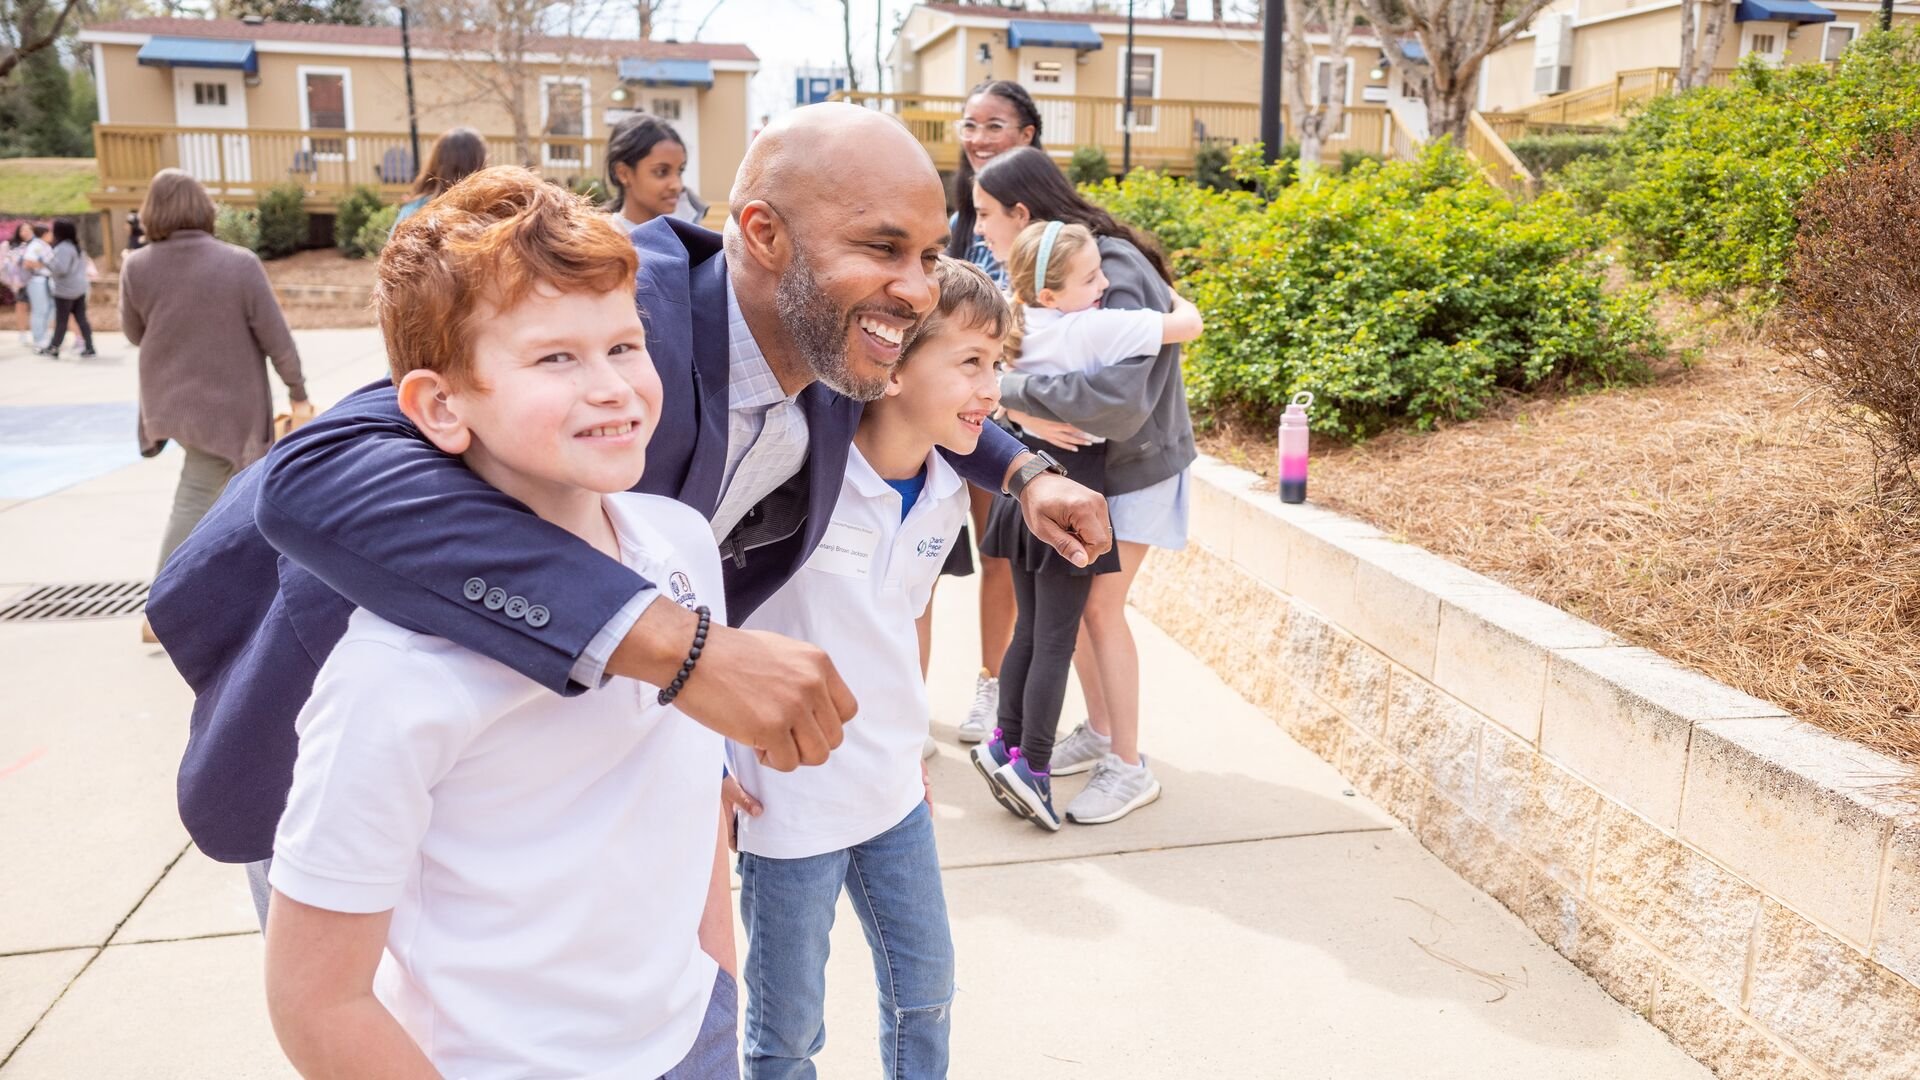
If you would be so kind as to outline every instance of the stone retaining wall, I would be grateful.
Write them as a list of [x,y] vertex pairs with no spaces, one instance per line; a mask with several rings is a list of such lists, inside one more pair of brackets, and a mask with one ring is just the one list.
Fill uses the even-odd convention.
[[1309,506],[1285,506],[1251,474],[1205,458],[1194,467],[1193,542],[1184,553],[1155,552],[1134,591],[1136,605],[1403,823],[1437,856],[1513,911],[1546,941],[1723,1077],[1920,1078],[1920,816],[1876,790],[1905,768],[1558,610],[1349,518]]

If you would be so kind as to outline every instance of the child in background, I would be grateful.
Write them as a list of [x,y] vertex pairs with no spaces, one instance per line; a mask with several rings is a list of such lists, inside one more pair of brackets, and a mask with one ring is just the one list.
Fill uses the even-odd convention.
[[[1092,576],[1120,570],[1117,547],[1084,568],[1074,566],[1028,531],[1017,503],[1005,496],[996,500],[982,544],[983,553],[1011,559],[1018,612],[1014,635],[1002,665],[998,714],[999,728],[971,754],[995,798],[1010,811],[1052,832],[1062,821],[1052,805],[1050,763],[1063,698]],[[1085,226],[1054,221],[1031,224],[1015,239],[1008,267],[1018,324],[1008,346],[1008,357],[1019,371],[1046,374],[1086,372],[1198,337],[1203,327],[1199,311],[1177,295],[1172,312],[1099,309],[1099,299],[1107,286],[1095,237]],[[1105,489],[1105,447],[1101,442],[1070,452],[1025,435],[1022,440],[1037,453],[1057,451],[1070,478],[1098,492]],[[1112,820],[1159,797],[1157,781],[1138,794],[1119,813],[1074,820],[1087,825]]]
[[[405,630],[361,608],[324,664],[300,718],[293,784],[275,839],[266,940],[269,1015],[288,1058],[306,1076],[736,1078],[734,982],[714,958],[731,963],[731,926],[703,949],[701,930],[730,903],[719,802],[724,740],[670,707],[671,692],[617,676],[600,689],[567,698],[451,641]],[[627,492],[641,477],[663,397],[633,300],[635,248],[586,202],[518,167],[477,172],[397,229],[381,255],[376,299],[401,408],[426,438],[507,496],[655,581],[686,581],[676,593],[708,623],[724,619],[721,568],[709,524],[693,509],[665,498]],[[475,577],[452,599],[537,626],[564,616]]]
[[939,452],[971,453],[999,400],[998,367],[1012,315],[996,287],[978,267],[942,256],[935,271],[940,298],[891,373],[885,396],[865,406],[831,522],[812,558],[745,625],[815,643],[827,652],[862,706],[826,764],[784,773],[763,769],[751,749],[730,743],[729,799],[746,812],[738,820],[742,918],[748,932],[745,1074],[749,1079],[814,1076],[811,1058],[824,1046],[825,967],[837,898],[846,890],[872,948],[880,999],[880,1046],[884,1076],[945,1077],[954,982],[953,950],[920,757],[929,715],[914,625],[968,513],[968,489]]

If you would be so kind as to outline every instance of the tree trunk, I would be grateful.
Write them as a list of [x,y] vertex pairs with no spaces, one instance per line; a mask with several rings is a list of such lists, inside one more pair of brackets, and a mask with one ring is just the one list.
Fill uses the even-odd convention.
[[1680,0],[1680,24],[1681,46],[1676,81],[1676,90],[1684,91],[1692,88],[1693,84],[1696,50],[1696,12],[1698,0]]
[[654,30],[654,6],[655,0],[637,0],[638,16],[638,40],[645,41],[652,39]]
[[847,73],[847,84],[849,92],[859,92],[859,86],[851,33],[851,0],[841,0],[843,11],[843,42]]
[[883,93],[885,88],[883,52],[882,48],[885,5],[884,0],[875,0],[876,4],[875,34],[874,45],[875,77],[874,89],[876,93]]
[[1703,16],[1699,46],[1695,56],[1695,64],[1692,86],[1703,87],[1709,85],[1722,45],[1732,5],[1730,0],[1700,0],[1707,6]]
[[39,11],[22,12],[21,25],[17,31],[18,45],[0,56],[0,80],[5,80],[14,68],[29,55],[51,46],[58,40],[67,19],[77,5],[78,0],[66,0],[50,27],[43,36],[35,34],[29,24],[37,18]]
[[1455,146],[1464,149],[1468,122],[1474,107],[1478,86],[1478,72],[1471,79],[1455,79],[1450,86],[1441,89],[1437,79],[1430,80],[1427,100],[1429,137],[1451,136]]

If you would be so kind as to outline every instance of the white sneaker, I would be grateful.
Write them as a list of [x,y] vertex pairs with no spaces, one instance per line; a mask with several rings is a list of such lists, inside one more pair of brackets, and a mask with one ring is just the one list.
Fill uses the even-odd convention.
[[967,715],[958,727],[958,739],[963,743],[979,743],[986,739],[996,719],[999,690],[999,678],[989,675],[983,667],[977,678],[974,697]]
[[1142,754],[1140,765],[1130,766],[1116,755],[1109,754],[1098,763],[1087,786],[1066,808],[1067,819],[1079,824],[1100,824],[1115,821],[1156,800],[1161,795],[1161,787],[1148,766],[1147,758]]
[[930,759],[936,755],[938,751],[938,743],[930,736],[926,738],[923,746],[922,759],[925,760]]
[[1090,770],[1111,752],[1111,738],[1091,728],[1090,723],[1082,722],[1066,737],[1058,742],[1052,751],[1051,774],[1055,776],[1076,774]]

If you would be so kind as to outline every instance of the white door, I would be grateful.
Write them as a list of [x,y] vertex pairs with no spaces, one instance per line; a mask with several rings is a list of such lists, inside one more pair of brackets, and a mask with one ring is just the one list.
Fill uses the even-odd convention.
[[191,132],[179,134],[179,166],[214,191],[250,182],[250,157],[247,134],[248,118],[244,77],[241,72],[196,68],[174,68],[176,124],[182,127],[227,129],[219,132]]
[[1070,101],[1050,101],[1044,99],[1055,96],[1068,97],[1076,92],[1077,53],[1070,49],[1024,47],[1019,50],[1019,68],[1021,82],[1035,98],[1042,122],[1041,141],[1046,144],[1071,149],[1076,145],[1074,138],[1075,104]]
[[724,201],[726,191],[721,191],[716,198],[709,196],[701,187],[699,143],[699,89],[694,87],[642,87],[635,87],[636,102],[642,110],[667,122],[679,136],[686,150],[688,161],[683,178],[686,189],[701,196],[703,200],[710,202]]

